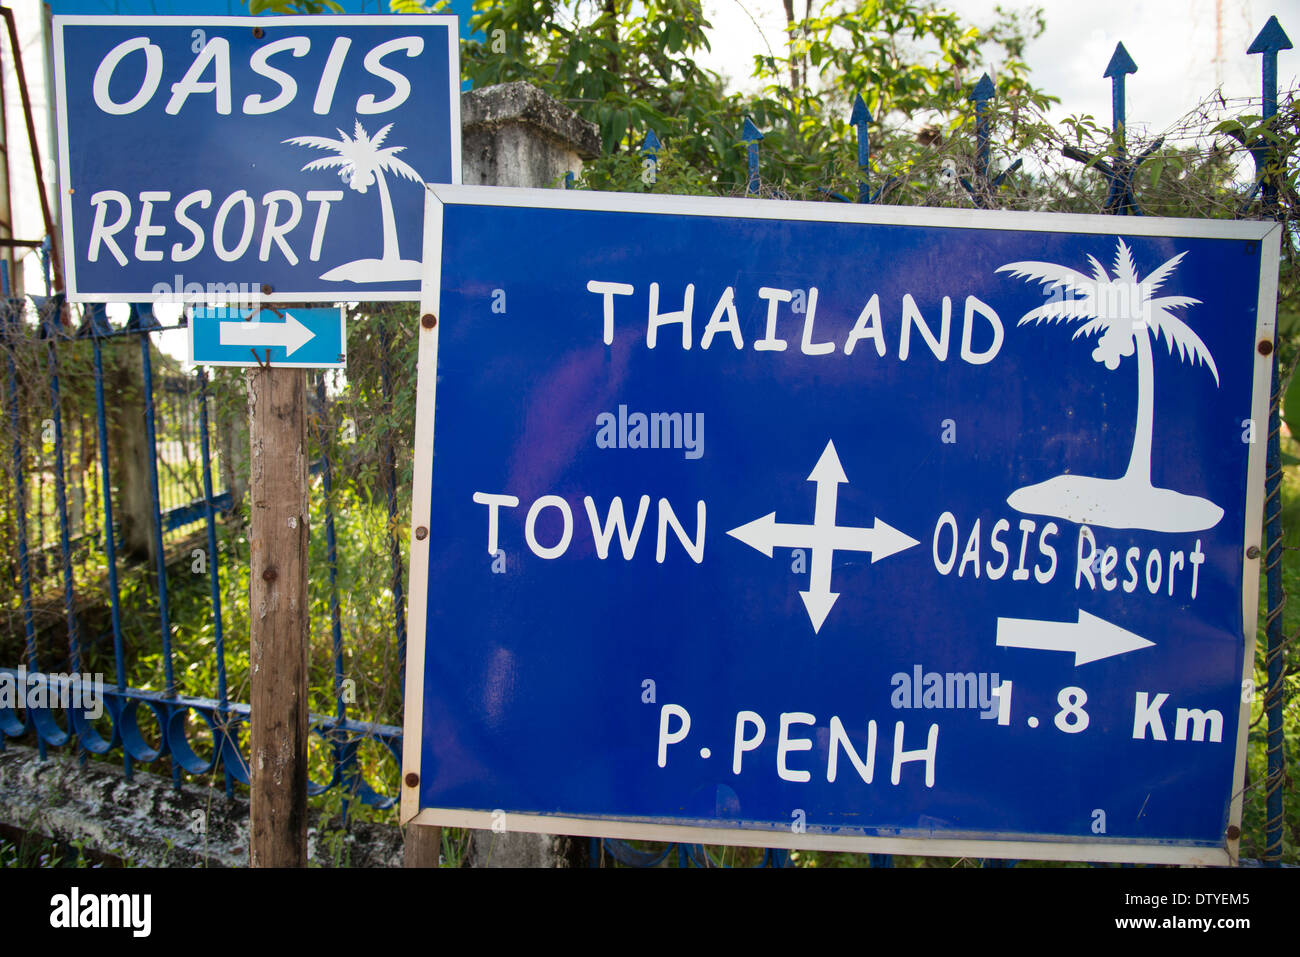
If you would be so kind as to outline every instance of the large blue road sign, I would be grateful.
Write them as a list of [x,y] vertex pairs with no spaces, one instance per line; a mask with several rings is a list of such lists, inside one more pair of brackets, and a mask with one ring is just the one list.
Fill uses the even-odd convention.
[[299,17],[63,17],[54,19],[61,186],[68,293],[74,300],[277,301],[410,300],[418,299],[424,182],[460,181],[458,36],[455,16]]
[[256,366],[319,368],[346,368],[346,334],[344,309],[340,306],[329,308],[309,308],[289,307],[274,309],[199,308],[194,310],[189,320],[190,361],[199,364],[213,366]]
[[1227,863],[1236,856],[1255,638],[1266,423],[1279,242],[1276,224],[1049,215],[449,187],[430,187],[422,329],[414,496],[405,768],[403,817],[427,823],[727,843],[1009,857]]

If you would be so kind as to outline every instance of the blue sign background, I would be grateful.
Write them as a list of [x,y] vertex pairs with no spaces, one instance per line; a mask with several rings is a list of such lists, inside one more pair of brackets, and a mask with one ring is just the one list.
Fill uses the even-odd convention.
[[[404,147],[391,157],[406,164],[425,182],[451,182],[459,177],[459,129],[452,116],[458,65],[449,61],[448,33],[456,28],[452,18],[378,17],[365,24],[325,17],[249,18],[237,23],[201,20],[177,25],[110,20],[93,24],[56,22],[63,30],[66,112],[62,135],[65,222],[72,225],[72,243],[67,242],[72,299],[149,299],[168,296],[259,299],[266,284],[271,299],[411,299],[417,297],[424,187],[390,168],[381,181],[334,167],[302,170],[309,162],[339,157],[335,150],[285,142],[294,137],[316,137],[341,143],[358,138],[357,123],[371,140],[392,125],[375,150]],[[133,114],[111,115],[98,108],[91,93],[99,63],[118,43],[146,35],[162,52],[162,78],[152,98]],[[219,115],[213,93],[192,93],[174,116],[165,112],[173,89],[196,59],[194,30],[229,42],[232,112]],[[269,102],[281,87],[250,69],[250,58],[259,47],[296,35],[308,37],[311,48],[299,58],[284,50],[271,56],[267,64],[294,77],[297,95],[282,109],[263,115],[243,114],[244,98],[256,93]],[[382,57],[382,65],[407,77],[412,93],[396,109],[376,114],[357,113],[358,98],[369,93],[380,103],[395,91],[392,83],[364,69],[363,57],[381,42],[412,35],[424,39],[422,53],[411,58],[401,49]],[[219,207],[241,189],[251,198],[256,222],[243,255],[229,262],[218,256],[212,234]],[[128,262],[123,266],[102,243],[93,262],[89,258],[95,212],[91,198],[105,190],[117,190],[131,200],[130,218],[114,238]],[[297,263],[273,240],[266,242],[267,194],[277,190],[293,191],[300,204],[300,220],[284,237]],[[314,100],[336,36],[352,38],[327,116],[314,113]],[[138,50],[123,57],[107,88],[112,101],[129,102],[145,78],[145,55]],[[142,191],[167,191],[171,197],[154,203],[150,223],[166,230],[147,239],[146,251],[164,253],[161,261],[141,261],[136,250]],[[194,235],[175,213],[182,198],[200,189],[211,191],[207,208],[196,202],[185,214],[204,232],[203,246],[193,258],[173,262],[173,250],[192,246]],[[246,212],[237,199],[223,230],[226,251],[238,248]],[[341,195],[328,206],[316,259],[311,254],[323,208],[307,191],[335,191]],[[115,223],[120,204],[108,201],[104,222]],[[276,216],[280,223],[291,218],[291,202],[284,200]],[[209,64],[200,79],[212,81],[216,69]],[[252,26],[261,28],[265,36],[254,39]],[[385,263],[407,263],[388,271]]]
[[[1039,837],[1222,846],[1229,815],[1243,666],[1242,595],[1248,456],[1242,425],[1251,417],[1262,244],[1257,241],[807,222],[446,204],[444,208],[439,359],[426,621],[419,806],[786,830],[803,813],[809,833],[936,837]],[[997,268],[1032,259],[1090,272],[1089,254],[1112,269],[1121,237],[1143,278],[1178,253],[1186,254],[1159,292],[1201,300],[1176,312],[1207,345],[1220,379],[1155,341],[1152,484],[1214,501],[1225,511],[1214,527],[1189,534],[1093,527],[1099,546],[1117,546],[1121,583],[1128,548],[1140,548],[1136,589],[1076,586],[1078,523],[1018,512],[1006,500],[1015,489],[1065,473],[1113,478],[1124,474],[1133,444],[1139,376],[1131,356],[1112,370],[1091,358],[1098,338],[1070,339],[1078,323],[1016,324],[1046,300],[1041,286]],[[838,524],[869,527],[877,516],[920,543],[875,563],[864,552],[836,551],[830,588],[840,597],[816,635],[799,595],[810,579],[787,546],[768,557],[726,533],[774,510],[778,522],[811,523],[816,492],[808,474],[832,440],[848,480],[838,487]],[[996,645],[999,617],[1073,623],[1083,609],[1155,644],[1077,667],[1071,653]],[[902,709],[891,704],[896,678],[921,672],[995,674],[1014,684],[1007,726],[968,709]],[[626,409],[704,414],[704,452],[597,447],[597,417]],[[814,340],[837,344],[831,355],[801,353],[802,316],[779,309],[783,352],[753,350],[768,321],[760,286],[819,291]],[[602,523],[616,494],[632,522],[640,495],[652,497],[634,559],[625,561],[615,537],[607,560],[597,558],[583,500],[591,495]],[[573,540],[560,558],[542,560],[524,542],[528,506],[545,494],[560,495],[573,511]],[[977,366],[960,360],[963,302],[971,294],[998,312],[1006,337],[993,361]],[[1048,567],[1038,537],[1055,520],[1056,568],[1049,582],[987,576],[1000,559],[988,536],[1000,518],[1013,569],[1028,518],[1027,567]],[[937,331],[943,295],[953,298],[949,358],[940,363],[914,328],[909,358],[898,357],[904,295]],[[695,564],[669,530],[663,563],[654,556],[660,497],[693,535],[697,499],[708,503],[704,561]],[[680,349],[680,325],[663,326],[656,349],[646,348],[648,288],[661,284],[660,312],[681,309],[686,284],[696,285],[691,350]],[[841,750],[836,782],[826,777],[832,715],[864,757],[870,719],[878,728],[873,784],[865,783]],[[813,746],[785,757],[811,781],[784,781],[777,772],[780,715],[808,711],[816,721],[790,729]],[[939,725],[934,787],[926,787],[922,762],[906,763],[892,785],[895,722],[904,722],[904,750],[924,749],[930,724]],[[725,287],[734,287],[744,350],[723,333],[702,350],[701,332]],[[1176,707],[1221,712],[1221,741],[1174,740]],[[846,357],[843,342],[872,293],[879,296],[886,355],[865,339]],[[1169,740],[1133,739],[1136,694],[1170,695],[1160,714]],[[733,774],[733,743],[739,711],[761,714],[767,736]],[[673,702],[690,712],[690,732],[656,765],[662,706]],[[488,511],[474,493],[517,495],[519,507],[500,509],[501,574],[486,551]],[[590,280],[632,284],[633,296],[616,296],[613,345],[602,343],[602,297],[586,289]],[[1088,727],[1071,734],[1056,725],[1062,689],[1083,688]],[[938,568],[951,547],[961,557],[977,522],[981,575]],[[1196,599],[1185,563],[1167,592],[1171,550],[1190,555],[1200,541]],[[548,547],[562,536],[558,509],[543,510],[535,538]],[[1140,576],[1153,549],[1165,572],[1154,595]],[[979,324],[972,348],[987,349],[991,334]]]

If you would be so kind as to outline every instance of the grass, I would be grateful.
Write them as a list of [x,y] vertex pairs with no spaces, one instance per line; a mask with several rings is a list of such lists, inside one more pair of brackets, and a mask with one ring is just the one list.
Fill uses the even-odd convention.
[[18,832],[13,836],[0,835],[0,869],[27,868],[84,868],[97,869],[105,867],[124,866],[122,859],[88,850],[81,841],[63,842],[41,835]]

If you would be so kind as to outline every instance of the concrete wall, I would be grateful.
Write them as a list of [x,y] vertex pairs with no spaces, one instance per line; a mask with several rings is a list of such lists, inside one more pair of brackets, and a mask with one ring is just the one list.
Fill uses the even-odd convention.
[[[79,842],[99,852],[147,867],[246,866],[248,861],[248,801],[241,797],[226,798],[222,777],[211,787],[190,783],[175,790],[170,779],[138,770],[128,782],[121,765],[89,760],[83,768],[69,750],[51,751],[42,763],[35,749],[9,743],[0,755],[0,822],[33,834],[48,836],[66,843]],[[403,840],[397,827],[355,822],[347,833],[325,822],[318,811],[309,814],[308,862],[322,866],[400,866]]]

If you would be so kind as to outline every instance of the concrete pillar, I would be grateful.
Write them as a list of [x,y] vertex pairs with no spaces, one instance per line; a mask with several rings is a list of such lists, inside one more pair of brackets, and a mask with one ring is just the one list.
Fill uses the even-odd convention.
[[580,173],[584,162],[600,155],[601,143],[598,127],[528,83],[521,81],[468,91],[462,95],[462,172],[464,184],[543,188],[562,186],[566,172]]
[[587,866],[589,857],[589,838],[558,836],[536,833],[510,832],[496,833],[484,830],[472,831],[468,857],[468,866],[478,868],[563,868]]

